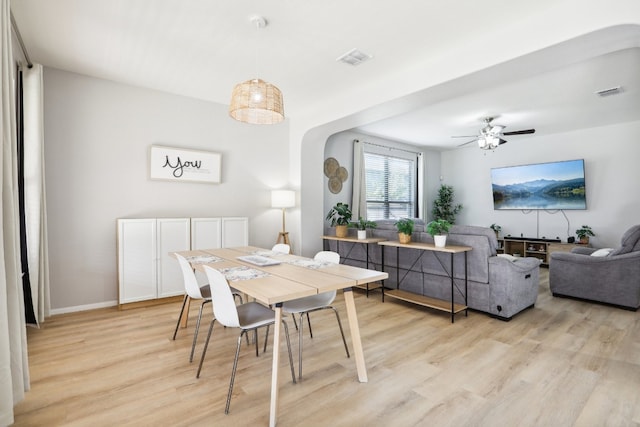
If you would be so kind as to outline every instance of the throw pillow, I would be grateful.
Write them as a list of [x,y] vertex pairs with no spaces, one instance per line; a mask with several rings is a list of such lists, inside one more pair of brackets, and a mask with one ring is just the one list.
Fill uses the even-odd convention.
[[600,257],[605,257],[609,255],[613,250],[613,248],[604,248],[594,251],[591,255],[591,256]]
[[517,257],[516,257],[512,255],[508,254],[499,254],[496,256],[503,258],[504,258],[512,262],[514,262],[521,258]]

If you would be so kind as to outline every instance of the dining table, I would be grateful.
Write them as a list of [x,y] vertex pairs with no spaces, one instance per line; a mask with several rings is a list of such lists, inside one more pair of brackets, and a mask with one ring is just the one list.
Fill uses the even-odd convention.
[[[353,287],[388,279],[388,273],[342,264],[334,264],[318,261],[298,255],[277,253],[270,250],[253,246],[236,247],[177,252],[188,260],[195,270],[203,272],[205,265],[223,272],[232,287],[264,304],[271,306],[275,312],[275,320],[273,338],[273,354],[269,425],[274,427],[277,421],[278,405],[280,350],[282,307],[284,302],[303,297],[336,290],[343,290],[358,380],[363,383],[368,381],[365,361],[353,292]],[[189,308],[185,303],[185,311]]]

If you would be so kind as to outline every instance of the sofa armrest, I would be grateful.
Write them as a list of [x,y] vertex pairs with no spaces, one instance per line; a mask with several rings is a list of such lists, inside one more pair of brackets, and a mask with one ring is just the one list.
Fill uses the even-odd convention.
[[598,249],[595,248],[579,246],[575,246],[577,247],[572,248],[570,252],[575,254],[590,255]]
[[489,258],[490,293],[489,312],[502,318],[510,318],[515,314],[535,304],[538,295],[539,279],[539,267],[542,261],[533,257],[525,257],[514,261],[504,258],[495,256]]

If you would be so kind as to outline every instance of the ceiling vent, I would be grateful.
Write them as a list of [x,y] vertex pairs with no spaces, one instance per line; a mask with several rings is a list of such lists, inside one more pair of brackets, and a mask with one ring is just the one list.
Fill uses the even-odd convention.
[[621,86],[616,86],[618,87],[614,87],[598,91],[595,92],[595,94],[601,97],[603,97],[615,95],[619,94],[623,91]]
[[337,58],[336,61],[345,63],[354,66],[358,65],[372,58],[373,56],[365,53],[361,51],[356,48],[353,49]]

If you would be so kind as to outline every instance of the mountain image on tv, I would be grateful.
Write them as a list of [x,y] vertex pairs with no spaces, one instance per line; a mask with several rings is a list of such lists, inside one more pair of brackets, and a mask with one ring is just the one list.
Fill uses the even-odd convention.
[[584,168],[583,160],[568,161],[527,165],[492,169],[492,186],[494,209],[520,209],[524,210],[535,209],[555,210],[568,209],[586,209],[586,198]]

